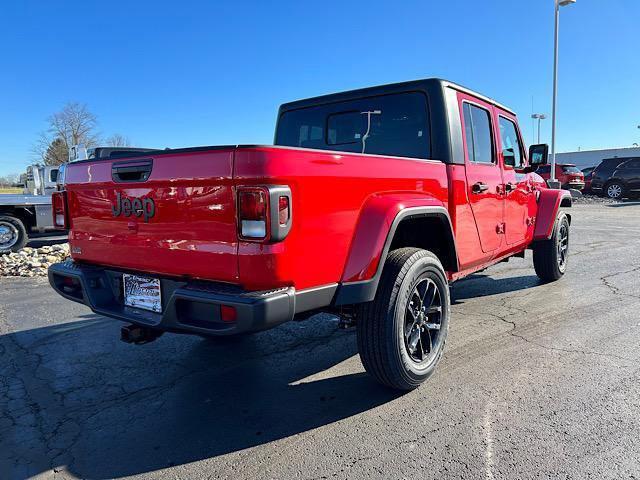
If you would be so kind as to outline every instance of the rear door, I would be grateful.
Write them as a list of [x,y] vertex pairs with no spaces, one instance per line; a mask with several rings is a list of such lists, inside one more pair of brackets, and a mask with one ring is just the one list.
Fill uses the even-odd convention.
[[486,253],[495,252],[500,246],[502,241],[503,197],[501,193],[502,183],[502,175],[498,159],[494,129],[494,110],[491,105],[466,94],[459,92],[458,97],[462,123],[464,133],[463,138],[465,149],[465,167],[467,183],[467,194],[475,220],[480,240],[482,250]]
[[499,127],[500,162],[503,170],[503,176],[505,203],[504,228],[506,241],[509,245],[524,241],[531,222],[529,218],[529,204],[533,194],[529,177],[521,170],[528,165],[521,137],[515,117],[509,113],[496,108],[497,117],[496,121]]

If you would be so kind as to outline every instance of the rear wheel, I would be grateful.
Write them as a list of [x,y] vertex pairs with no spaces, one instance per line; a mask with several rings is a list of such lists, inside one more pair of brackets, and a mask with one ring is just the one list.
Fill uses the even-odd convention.
[[553,232],[550,239],[536,243],[533,248],[533,262],[536,273],[541,280],[548,282],[557,280],[563,276],[567,267],[569,247],[569,221],[567,215],[561,211],[557,217]]
[[444,270],[438,258],[429,251],[413,248],[401,248],[390,253],[387,258],[374,300],[359,306],[357,321],[357,333],[359,354],[366,371],[381,383],[394,389],[409,390],[417,387],[432,374],[443,353],[449,327],[450,301],[448,284]]
[[0,216],[0,254],[18,251],[24,247],[27,241],[27,234],[25,226],[20,219],[12,216]]
[[624,194],[624,185],[616,180],[612,182],[608,183],[605,189],[605,193],[608,198],[615,199],[621,199]]

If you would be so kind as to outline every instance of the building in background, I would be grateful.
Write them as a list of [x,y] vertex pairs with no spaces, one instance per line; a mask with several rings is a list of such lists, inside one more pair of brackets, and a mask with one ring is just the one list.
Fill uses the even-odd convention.
[[629,147],[627,148],[617,148],[597,150],[592,150],[558,153],[556,157],[558,164],[574,164],[580,169],[597,166],[603,159],[621,157],[636,157],[640,158],[640,147]]

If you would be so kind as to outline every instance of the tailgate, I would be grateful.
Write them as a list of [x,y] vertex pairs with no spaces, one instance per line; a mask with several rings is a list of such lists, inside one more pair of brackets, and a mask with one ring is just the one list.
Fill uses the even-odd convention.
[[216,149],[175,151],[128,159],[86,161],[70,164],[66,172],[66,186],[71,227],[69,239],[74,259],[126,269],[166,275],[183,276],[229,282],[238,282],[236,219],[232,180],[234,147]]

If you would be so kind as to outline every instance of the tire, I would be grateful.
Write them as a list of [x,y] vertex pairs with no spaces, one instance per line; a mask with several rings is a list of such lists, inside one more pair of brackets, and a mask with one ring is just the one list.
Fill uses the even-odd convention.
[[624,186],[621,182],[617,181],[612,181],[605,185],[603,192],[606,197],[613,199],[622,199],[625,194],[625,190]]
[[15,217],[7,215],[2,215],[0,218],[0,254],[3,254],[18,251],[24,247],[28,239],[27,232],[25,227],[21,220]]
[[536,242],[533,248],[533,260],[535,271],[538,277],[545,282],[551,282],[560,279],[564,274],[567,268],[569,248],[569,221],[566,213],[560,212],[556,220],[551,238],[548,240]]
[[[424,382],[434,371],[442,355],[448,334],[450,311],[450,298],[447,278],[439,259],[431,252],[415,248],[402,248],[390,252],[386,260],[374,300],[360,305],[357,314],[357,339],[359,354],[365,370],[383,385],[402,391],[414,389]],[[429,305],[419,310],[423,303],[417,295],[422,295],[425,304],[431,299]],[[429,344],[429,352],[425,352]]]

